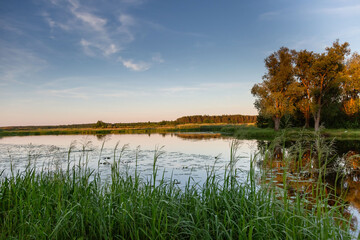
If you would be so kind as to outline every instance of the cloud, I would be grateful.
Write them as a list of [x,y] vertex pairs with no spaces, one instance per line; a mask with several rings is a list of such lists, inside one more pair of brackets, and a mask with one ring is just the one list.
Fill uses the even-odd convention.
[[80,9],[80,5],[77,1],[71,0],[69,0],[72,6],[70,9],[70,10],[75,17],[80,20],[84,23],[86,24],[94,30],[102,33],[106,33],[105,24],[106,26],[107,21],[106,19],[99,17],[89,12]]
[[235,88],[244,87],[244,83],[238,82],[226,82],[222,83],[204,83],[199,86],[203,89],[209,89],[207,90],[214,89],[231,89]]
[[105,45],[102,44],[97,42],[91,42],[87,40],[83,39],[81,39],[80,44],[83,48],[85,54],[92,57],[96,56],[98,51],[100,50],[101,53],[105,56],[109,56],[113,54],[118,52],[120,50],[115,44]]
[[96,31],[103,32],[105,32],[105,28],[104,27],[107,22],[106,20],[101,18],[97,17],[96,16],[86,12],[79,12],[73,11],[74,15],[79,19],[83,21],[83,22],[87,24],[91,27]]
[[81,39],[80,44],[83,48],[84,53],[89,56],[95,56],[96,54],[92,51],[91,47],[94,46],[92,43],[84,39]]
[[352,6],[337,7],[331,8],[324,8],[316,10],[316,12],[318,12],[331,15],[343,15],[347,16],[352,15],[358,15],[360,11],[360,4]]
[[152,58],[152,61],[156,63],[164,63],[164,59],[163,59],[161,54],[159,53],[155,53]]
[[143,21],[143,25],[144,24],[153,29],[157,31],[163,32],[176,35],[180,35],[192,37],[199,37],[203,38],[204,37],[208,37],[204,34],[203,34],[195,32],[191,32],[179,31],[168,28],[161,24],[149,21]]
[[136,96],[136,97],[143,96],[153,96],[155,92],[151,91],[144,91],[141,89],[134,89],[132,90],[122,90],[114,92],[110,92],[105,90],[100,93],[94,95],[96,95],[97,96],[111,98],[130,98]]
[[136,39],[135,38],[131,30],[132,27],[136,25],[136,23],[135,19],[131,16],[127,14],[120,14],[119,18],[118,19],[120,24],[122,24],[118,27],[117,32],[122,34],[123,36],[123,40],[127,42],[131,42]]
[[183,93],[188,93],[201,92],[212,91],[225,90],[229,90],[241,88],[244,88],[244,83],[232,82],[229,82],[225,83],[206,83],[198,84],[191,86],[177,86],[159,89],[159,91],[166,94]]
[[146,62],[142,61],[136,62],[134,60],[130,59],[125,59],[121,57],[118,58],[118,62],[119,61],[127,68],[133,71],[141,72],[144,71],[149,70],[154,63],[164,63],[164,59],[163,59],[161,54],[159,53],[155,53],[152,58],[151,61],[152,62]]
[[280,11],[269,11],[271,12],[266,12],[259,15],[259,20],[264,20],[262,21],[271,20],[280,15]]
[[128,27],[134,25],[135,25],[136,22],[135,21],[133,17],[129,15],[125,14],[120,14],[119,19],[120,24],[121,22],[122,27]]
[[52,0],[51,2],[53,7],[61,11],[53,11],[52,16],[47,12],[42,14],[44,19],[51,28],[52,37],[56,37],[56,31],[59,30],[68,32],[78,39],[78,44],[86,55],[92,57],[106,57],[108,60],[115,56],[118,61],[129,70],[139,72],[148,70],[154,63],[163,63],[164,61],[160,53],[154,54],[151,60],[145,61],[137,61],[123,56],[119,56],[121,51],[130,43],[135,40],[135,36],[134,32],[138,26],[138,21],[131,15],[125,12],[122,3],[131,4],[139,4],[143,2],[137,0],[131,1],[119,2],[119,13],[112,18],[108,17],[103,17],[109,15],[101,15],[101,8],[94,9],[88,4],[86,5],[77,0]]
[[[93,77],[88,77],[56,79],[47,83],[38,86],[37,94],[45,95],[53,97],[79,99],[88,99],[107,98],[126,99],[134,97],[157,97],[161,96],[165,97],[172,96],[198,95],[204,93],[216,93],[220,90],[229,91],[237,91],[247,86],[242,83],[235,82],[219,83],[211,83],[195,84],[172,86],[163,87],[159,88],[155,86],[150,86],[146,88],[140,88],[136,85],[119,88],[119,85],[116,84],[108,86],[101,85],[95,86],[95,85],[83,87],[83,83],[87,82],[90,79],[99,82],[101,78]],[[66,88],[63,86],[69,86]]]
[[200,87],[187,87],[181,86],[177,86],[175,87],[165,88],[161,88],[160,91],[161,92],[168,94],[178,93],[183,92],[190,92],[199,91],[203,91],[204,89]]
[[145,71],[151,68],[151,64],[141,61],[136,63],[132,60],[126,60],[120,57],[118,60],[127,68],[133,71],[142,72],[140,71]]
[[60,89],[43,89],[38,91],[37,93],[55,97],[68,98],[84,99],[88,99],[89,97],[88,93],[87,92],[84,88],[80,87],[76,88]]
[[144,0],[121,0],[121,2],[132,5],[138,5],[143,3],[144,2],[146,1]]
[[34,52],[24,49],[18,48],[14,48],[3,42],[0,42],[0,82],[25,83],[27,79],[32,79],[37,73],[47,67],[47,61],[37,56]]
[[0,29],[11,32],[15,33],[19,35],[25,34],[24,33],[24,32],[18,28],[13,26],[13,25],[7,22],[2,19],[0,19]]
[[79,39],[78,41],[83,50],[86,55],[94,57],[103,56],[108,57],[117,53],[124,47],[124,45],[134,41],[135,37],[131,30],[136,24],[135,18],[128,14],[120,14],[116,22],[111,22],[106,18],[99,15],[100,9],[93,9],[87,5],[82,5],[78,0],[65,0],[63,1],[57,0],[50,1],[58,11],[54,11],[52,16],[47,12],[42,14],[44,19],[48,24],[53,32],[57,30],[61,30],[73,34],[74,37]]
[[106,55],[110,55],[115,53],[119,51],[119,49],[115,44],[111,44],[105,49],[104,50],[104,54]]

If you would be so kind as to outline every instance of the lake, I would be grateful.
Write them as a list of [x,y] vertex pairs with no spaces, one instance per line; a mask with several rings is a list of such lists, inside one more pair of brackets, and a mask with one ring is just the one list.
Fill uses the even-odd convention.
[[[181,187],[185,186],[190,176],[193,181],[201,184],[207,175],[207,171],[213,167],[221,175],[230,161],[230,148],[233,138],[210,133],[174,133],[172,134],[132,134],[110,135],[76,135],[8,137],[0,138],[0,168],[3,172],[3,176],[9,175],[13,171],[23,171],[29,164],[32,166],[36,165],[37,169],[52,170],[58,168],[66,169],[69,162],[73,165],[86,165],[91,169],[99,172],[105,180],[110,178],[111,164],[115,160],[120,161],[122,170],[133,174],[136,168],[143,178],[148,178],[152,175],[155,149],[161,153],[157,161],[158,173],[164,175],[166,179],[175,181]],[[246,182],[252,156],[269,142],[254,140],[238,140],[238,147],[236,157],[237,177],[239,181]],[[348,195],[343,200],[350,203],[347,211],[354,216],[354,229],[360,230],[356,223],[360,217],[360,179],[358,175],[352,176],[343,181]],[[341,158],[350,151],[358,154],[360,150],[360,141],[337,141],[333,147]],[[286,148],[294,143],[288,142]],[[259,173],[259,165],[255,170]],[[68,154],[71,147],[70,158]],[[310,186],[313,182],[307,182]]]
[[[155,150],[156,148],[162,151],[157,163],[159,173],[165,173],[166,178],[173,176],[173,179],[183,186],[190,176],[197,182],[201,182],[206,176],[207,169],[214,166],[219,172],[224,171],[224,167],[229,163],[230,155],[230,146],[233,139],[210,134],[204,134],[199,138],[192,138],[187,134],[126,134],[122,135],[102,135],[98,136],[90,135],[33,136],[17,137],[5,137],[0,139],[0,169],[4,170],[5,175],[10,174],[11,163],[14,171],[23,171],[29,163],[34,164],[39,168],[52,169],[60,167],[66,169],[68,162],[68,152],[71,145],[76,146],[71,150],[70,160],[72,164],[78,164],[79,160],[83,163],[85,159],[91,169],[98,170],[105,177],[109,176],[111,167],[109,163],[119,159],[123,167],[131,172],[135,169],[137,155],[137,168],[143,177],[151,175]],[[238,157],[237,167],[244,172],[239,175],[239,179],[245,181],[250,165],[250,155],[257,150],[257,140],[241,140],[237,153]],[[126,144],[124,152],[120,151]]]

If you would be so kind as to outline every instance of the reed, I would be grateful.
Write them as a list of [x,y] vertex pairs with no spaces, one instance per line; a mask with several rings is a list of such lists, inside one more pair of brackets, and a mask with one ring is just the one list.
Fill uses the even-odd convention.
[[[272,183],[260,183],[253,161],[245,184],[237,181],[236,156],[237,143],[233,142],[231,149],[231,158],[224,174],[220,176],[213,167],[208,169],[206,179],[203,185],[195,184],[190,177],[185,187],[181,188],[172,181],[158,174],[157,162],[162,150],[158,147],[154,155],[153,173],[151,178],[145,179],[137,172],[124,171],[120,161],[122,149],[119,154],[114,150],[114,161],[111,166],[111,179],[107,182],[95,171],[86,166],[87,159],[85,155],[74,166],[70,166],[70,156],[67,169],[50,171],[29,166],[24,172],[14,172],[9,176],[0,175],[0,239],[7,239],[209,239],[350,239],[350,221],[341,214],[342,205],[332,208],[321,207],[328,203],[326,198],[317,197],[317,207],[309,208],[307,201],[298,194],[293,198],[287,198],[287,189],[275,188]],[[283,196],[279,198],[279,191]]]

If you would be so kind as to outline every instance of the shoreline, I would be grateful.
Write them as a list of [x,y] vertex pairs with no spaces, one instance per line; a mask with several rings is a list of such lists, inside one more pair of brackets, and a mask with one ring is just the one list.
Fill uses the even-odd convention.
[[[270,140],[280,136],[284,136],[289,139],[296,139],[300,135],[314,135],[315,133],[314,129],[292,128],[282,129],[279,131],[274,131],[274,129],[266,128],[259,128],[254,126],[254,124],[182,124],[182,125],[163,127],[151,127],[129,128],[80,128],[76,129],[70,128],[61,128],[47,129],[41,128],[30,130],[14,130],[0,129],[0,137],[17,136],[28,136],[51,135],[77,135],[88,134],[92,135],[119,134],[131,134],[182,133],[190,132],[197,133],[202,133],[206,132],[219,133],[225,136],[232,136],[241,139],[259,139]],[[360,140],[360,129],[321,129],[320,134],[326,138],[336,138],[340,140]]]

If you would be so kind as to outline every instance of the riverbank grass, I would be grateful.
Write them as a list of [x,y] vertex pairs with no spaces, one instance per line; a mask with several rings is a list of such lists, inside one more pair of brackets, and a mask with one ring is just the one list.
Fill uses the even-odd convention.
[[[18,130],[0,129],[0,137],[15,136],[27,136],[50,135],[95,135],[118,134],[153,134],[160,133],[158,134],[177,133],[204,133],[209,132],[214,133],[218,133],[229,136],[233,136],[239,139],[255,139],[270,140],[280,136],[284,136],[289,140],[297,140],[300,134],[311,134],[315,135],[314,129],[294,128],[287,128],[276,131],[271,128],[259,128],[252,124],[183,124],[181,125],[166,127],[154,127],[132,128],[110,128],[101,129],[93,128],[73,129],[69,128],[51,129],[43,129],[41,128],[29,130]],[[360,129],[326,129],[324,128],[320,131],[323,137],[328,138],[336,138],[340,140],[356,140],[360,139]]]
[[[308,208],[303,199],[298,195],[293,199],[279,197],[279,190],[267,185],[260,185],[253,166],[249,172],[247,183],[240,183],[237,179],[237,171],[235,165],[236,146],[233,144],[231,152],[231,160],[224,175],[219,176],[213,168],[208,169],[205,183],[201,185],[192,182],[191,177],[184,188],[180,188],[174,181],[164,178],[157,170],[157,162],[160,152],[155,150],[152,178],[144,179],[137,173],[122,172],[123,168],[117,161],[111,164],[111,178],[107,181],[94,171],[86,168],[86,161],[79,160],[78,164],[65,170],[45,171],[29,167],[23,172],[17,172],[0,178],[0,239],[166,239],[350,239],[349,230],[350,226],[349,221],[342,216],[338,208],[323,208],[319,211]],[[317,204],[326,206],[325,199]]]

